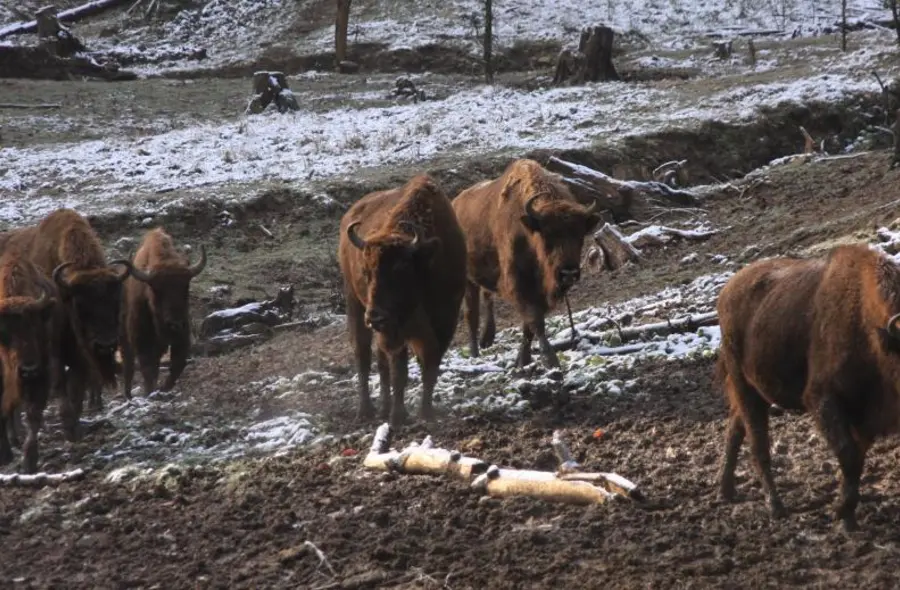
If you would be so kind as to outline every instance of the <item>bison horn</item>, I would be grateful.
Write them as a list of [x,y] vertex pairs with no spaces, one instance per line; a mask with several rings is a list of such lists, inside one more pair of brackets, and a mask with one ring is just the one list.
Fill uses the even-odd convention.
[[524,208],[527,215],[537,223],[540,223],[541,219],[539,214],[534,210],[534,201],[539,198],[539,195],[534,195],[526,201]]
[[594,200],[592,204],[591,205],[587,207],[585,212],[587,216],[593,215],[597,210],[599,205],[597,200]]
[[201,273],[205,267],[207,262],[207,256],[205,246],[201,244],[200,247],[200,259],[194,264],[189,267],[190,272],[192,277],[195,277]]
[[30,304],[30,309],[37,311],[41,311],[43,310],[53,303],[50,290],[43,282],[41,285],[41,294],[37,300]]
[[347,230],[347,234],[350,241],[356,248],[361,249],[365,248],[367,244],[365,240],[359,236],[356,232],[356,227],[362,223],[359,221],[355,221],[348,226]]
[[75,263],[70,261],[71,262],[66,262],[59,265],[53,270],[52,275],[53,282],[63,288],[68,288],[69,286],[68,282],[65,280],[64,273],[66,269]]
[[[107,265],[111,267],[117,265],[121,265],[125,267],[125,270],[117,276],[118,281],[123,281],[130,275],[135,276],[138,280],[142,280],[135,273],[135,271],[139,272],[128,259],[118,259],[112,261]],[[148,279],[149,279],[149,276],[143,275]]]
[[897,327],[897,322],[900,321],[900,314],[895,314],[889,318],[886,327],[887,332],[892,338],[900,340],[900,331]]
[[421,245],[421,237],[420,228],[415,224],[408,222],[401,222],[401,226],[413,234],[413,238],[410,243],[410,247],[415,250]]

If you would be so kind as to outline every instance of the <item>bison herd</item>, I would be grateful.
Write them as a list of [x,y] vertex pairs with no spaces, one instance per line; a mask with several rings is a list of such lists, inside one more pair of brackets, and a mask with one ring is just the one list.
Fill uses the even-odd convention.
[[[601,220],[595,206],[580,205],[560,178],[532,160],[516,160],[497,178],[470,186],[451,201],[431,176],[418,175],[399,188],[369,193],[352,205],[341,220],[338,253],[346,300],[347,324],[358,371],[359,417],[366,421],[376,414],[368,390],[373,338],[380,384],[380,417],[398,426],[408,419],[404,403],[410,348],[422,368],[421,418],[433,417],[432,397],[441,362],[453,338],[464,303],[472,357],[493,343],[496,330],[492,301],[496,295],[514,306],[521,318],[522,338],[516,361],[518,368],[531,363],[531,344],[536,337],[545,365],[560,366],[545,331],[545,317],[579,280],[583,241]],[[721,291],[716,304],[723,338],[717,368],[730,408],[719,484],[720,497],[729,501],[735,497],[735,472],[740,446],[748,438],[753,463],[775,518],[787,513],[774,485],[769,450],[768,421],[771,407],[811,413],[831,450],[836,454],[843,478],[836,516],[846,529],[853,530],[865,455],[876,439],[900,430],[900,267],[884,255],[861,244],[834,248],[828,255],[812,259],[780,258],[754,262],[737,272]],[[97,235],[86,220],[71,209],[59,209],[34,226],[0,234],[0,465],[11,462],[20,411],[26,416],[27,434],[23,444],[23,472],[35,472],[38,461],[38,433],[51,392],[60,398],[60,415],[67,440],[77,440],[84,395],[99,409],[101,387],[116,384],[116,350],[121,352],[124,396],[129,398],[137,359],[147,393],[156,389],[162,354],[170,352],[170,372],[161,389],[171,389],[185,367],[190,348],[189,288],[207,262],[205,247],[193,264],[177,251],[171,237],[161,227],[148,232],[132,259],[108,261]],[[481,297],[488,315],[479,339]]]

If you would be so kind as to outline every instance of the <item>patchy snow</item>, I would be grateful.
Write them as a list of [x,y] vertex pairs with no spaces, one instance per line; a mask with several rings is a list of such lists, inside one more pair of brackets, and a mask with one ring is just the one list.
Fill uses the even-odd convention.
[[348,175],[361,168],[418,162],[450,154],[461,157],[513,149],[588,147],[599,138],[612,144],[630,135],[654,132],[674,125],[684,129],[709,119],[732,122],[755,118],[758,108],[788,101],[839,100],[853,93],[879,90],[868,70],[856,67],[862,54],[872,57],[870,47],[835,59],[828,74],[813,73],[792,81],[762,82],[695,96],[679,88],[630,83],[612,83],[526,92],[505,87],[481,87],[456,93],[445,99],[385,107],[341,108],[325,112],[265,113],[218,125],[203,124],[137,138],[120,138],[26,148],[0,148],[0,191],[6,194],[0,215],[14,224],[27,223],[65,203],[89,214],[127,210],[145,216],[188,197],[190,189],[231,184],[294,182],[302,189],[319,180]]

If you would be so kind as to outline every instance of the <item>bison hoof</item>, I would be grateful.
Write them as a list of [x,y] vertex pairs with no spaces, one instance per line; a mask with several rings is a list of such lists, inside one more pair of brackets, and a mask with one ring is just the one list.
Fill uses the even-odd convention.
[[358,410],[357,415],[357,421],[361,422],[365,422],[369,421],[375,417],[375,409],[371,402],[367,404],[361,404]]
[[840,520],[840,525],[843,531],[847,533],[855,532],[859,530],[859,526],[857,521],[854,515],[846,516]]
[[35,452],[34,456],[27,456],[23,458],[21,469],[21,472],[25,474],[33,474],[37,472],[37,457]]
[[782,519],[788,516],[787,510],[783,504],[779,499],[770,499],[769,503],[770,511],[771,515],[773,519]]
[[486,349],[491,347],[494,343],[494,335],[489,336],[491,337],[483,336],[480,341],[479,344],[482,349]]
[[404,408],[399,410],[394,410],[391,414],[390,424],[394,428],[400,427],[408,422],[408,414]]

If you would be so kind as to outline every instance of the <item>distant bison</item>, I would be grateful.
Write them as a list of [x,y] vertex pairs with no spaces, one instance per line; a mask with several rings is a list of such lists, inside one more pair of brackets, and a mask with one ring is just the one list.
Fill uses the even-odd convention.
[[731,409],[725,440],[725,450],[720,479],[720,494],[726,501],[735,498],[734,474],[739,450],[745,436],[749,437],[753,461],[774,517],[782,517],[786,512],[775,487],[770,464],[768,425],[769,405],[812,413],[820,430],[838,460],[843,476],[836,516],[847,530],[855,529],[860,480],[866,453],[876,438],[898,431],[900,424],[900,300],[900,267],[886,257],[862,245],[838,246],[825,257],[810,259],[775,258],[754,263],[735,274],[720,292],[717,307],[723,336],[718,368]]
[[199,260],[193,265],[177,251],[171,236],[159,227],[146,234],[132,261],[131,277],[125,282],[120,342],[122,350],[124,394],[130,399],[135,366],[136,355],[143,375],[145,394],[156,390],[161,357],[168,349],[171,355],[169,374],[161,389],[165,391],[171,390],[186,366],[191,340],[189,300],[190,281],[205,269],[207,260],[205,247],[201,245]]
[[36,472],[38,457],[38,436],[51,387],[58,386],[62,375],[58,357],[58,321],[56,291],[52,283],[32,264],[8,249],[0,259],[0,364],[3,368],[0,385],[0,464],[8,464],[13,458],[7,424],[12,424],[11,417],[23,407],[27,418],[28,434],[24,443],[22,470],[27,473]]
[[[523,337],[516,364],[520,368],[531,362],[531,342],[537,336],[545,363],[556,368],[560,364],[545,334],[545,317],[562,299],[580,278],[581,256],[584,238],[600,221],[595,202],[589,208],[579,204],[558,176],[546,170],[533,160],[522,159],[512,162],[499,178],[477,184],[461,192],[452,203],[467,240],[469,284],[466,295],[466,317],[469,329],[471,355],[478,356],[479,303],[482,289],[489,295],[497,293],[515,306],[523,320]],[[486,327],[480,345],[485,348],[493,344],[495,327],[492,299],[488,296]]]
[[368,380],[371,358],[372,331],[377,332],[377,357],[382,405],[381,416],[396,425],[405,421],[404,393],[408,378],[408,345],[412,349],[422,367],[423,390],[420,415],[428,420],[433,416],[432,396],[442,358],[453,338],[466,285],[466,258],[465,241],[449,200],[429,176],[418,175],[399,188],[370,193],[354,204],[342,218],[338,256],[344,280],[348,325],[358,365],[360,419],[374,416],[374,408],[369,396]]
[[[10,232],[0,240],[3,249],[21,252],[55,283],[61,297],[63,322],[59,358],[68,369],[65,379],[66,392],[60,409],[66,438],[71,441],[79,438],[79,421],[87,387],[98,393],[103,385],[116,386],[115,353],[118,347],[119,315],[122,283],[130,272],[131,264],[128,260],[118,260],[108,263],[100,240],[86,219],[72,209],[57,209],[37,225]],[[113,270],[118,265],[122,270]]]

